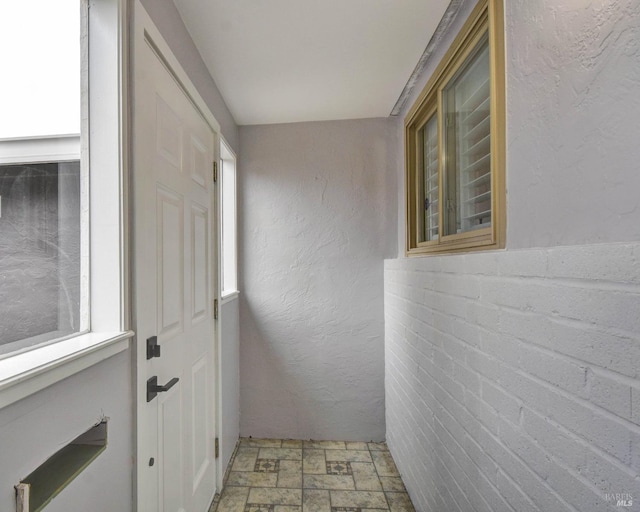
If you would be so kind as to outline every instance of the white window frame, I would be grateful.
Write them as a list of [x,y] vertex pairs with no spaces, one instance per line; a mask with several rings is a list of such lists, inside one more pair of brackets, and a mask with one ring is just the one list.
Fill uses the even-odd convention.
[[80,135],[74,134],[70,135],[65,135],[30,137],[25,137],[0,140],[0,165],[4,165],[30,163],[42,163],[67,161],[80,159]]
[[[221,294],[222,301],[230,300],[238,295],[238,240],[237,217],[237,159],[235,153],[221,137],[220,142],[220,171],[219,175],[220,187],[220,207],[219,211],[220,225],[220,272]],[[227,179],[233,179],[233,218],[232,222],[233,240],[230,247],[228,242],[225,245],[225,225],[227,227],[225,213],[225,201],[230,201],[225,192],[224,184]],[[224,263],[228,256],[228,251],[232,251],[233,267],[233,286],[226,288],[225,271],[225,267]]]
[[0,359],[0,408],[23,398],[127,349],[133,333],[129,331],[128,248],[128,215],[127,122],[126,105],[128,96],[127,83],[127,0],[88,0],[88,47],[90,52],[86,77],[91,95],[83,94],[83,108],[82,131],[89,136],[89,144],[82,144],[82,158],[89,163],[89,214],[89,290],[88,311],[90,331]]

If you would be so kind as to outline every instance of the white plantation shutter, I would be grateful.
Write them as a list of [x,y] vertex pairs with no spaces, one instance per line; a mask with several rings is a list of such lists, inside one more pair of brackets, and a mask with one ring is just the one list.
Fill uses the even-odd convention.
[[452,111],[446,112],[449,122],[455,123],[454,140],[446,142],[452,145],[450,163],[456,167],[448,176],[455,184],[455,212],[456,216],[455,231],[448,234],[459,233],[491,226],[492,217],[491,204],[491,186],[490,73],[488,44],[486,40],[467,61],[457,76],[445,91],[448,99],[444,104],[452,106]]
[[425,201],[421,206],[424,212],[424,240],[426,241],[438,239],[439,233],[439,194],[438,179],[439,175],[438,170],[438,137],[437,116],[434,114],[427,122],[422,132],[423,142],[423,178],[424,195]]

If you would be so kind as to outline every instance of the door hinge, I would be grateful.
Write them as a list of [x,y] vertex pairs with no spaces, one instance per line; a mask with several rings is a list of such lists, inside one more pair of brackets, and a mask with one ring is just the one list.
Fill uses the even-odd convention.
[[218,177],[218,166],[216,161],[214,161],[213,164],[213,179],[214,183],[217,183]]
[[214,319],[218,319],[218,299],[214,299],[213,308],[214,315]]
[[216,437],[214,440],[214,455],[216,459],[219,458],[219,438]]

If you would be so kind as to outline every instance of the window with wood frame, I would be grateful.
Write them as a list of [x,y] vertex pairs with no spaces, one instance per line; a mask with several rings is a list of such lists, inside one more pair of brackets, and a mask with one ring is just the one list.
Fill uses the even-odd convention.
[[506,222],[505,215],[505,88],[503,8],[500,0],[481,0],[405,119],[407,246],[407,255],[418,255],[436,252],[453,252],[504,247]]

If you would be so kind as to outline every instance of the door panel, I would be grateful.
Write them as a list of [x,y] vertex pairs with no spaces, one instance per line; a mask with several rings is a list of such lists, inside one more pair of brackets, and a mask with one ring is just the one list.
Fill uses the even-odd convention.
[[156,94],[156,117],[157,135],[156,139],[157,154],[167,163],[169,168],[179,172],[182,159],[182,124],[179,117],[159,94]]
[[192,135],[190,142],[190,151],[191,155],[190,168],[191,177],[197,184],[206,189],[207,185],[206,175],[210,167],[210,162],[207,161],[207,152],[206,147],[196,136]]
[[157,228],[158,250],[156,258],[158,269],[158,334],[168,336],[182,330],[183,320],[183,303],[184,291],[182,271],[184,238],[183,225],[183,201],[177,194],[158,187],[157,194]]
[[194,204],[191,209],[192,259],[191,273],[192,295],[192,314],[191,319],[193,324],[206,318],[208,299],[208,288],[206,284],[209,280],[207,263],[209,240],[208,234],[207,209],[199,205]]
[[206,454],[210,452],[209,438],[209,396],[207,384],[207,373],[208,368],[206,357],[204,357],[193,366],[192,373],[193,402],[192,407],[192,471],[193,490],[196,491],[202,479],[205,475],[210,461]]
[[184,463],[180,443],[176,443],[176,439],[183,438],[182,423],[183,409],[181,387],[177,385],[161,398],[159,404],[159,424],[161,431],[161,459],[160,463],[162,468],[162,498],[159,511],[164,512],[185,512],[183,488]]

